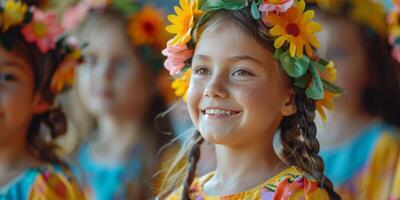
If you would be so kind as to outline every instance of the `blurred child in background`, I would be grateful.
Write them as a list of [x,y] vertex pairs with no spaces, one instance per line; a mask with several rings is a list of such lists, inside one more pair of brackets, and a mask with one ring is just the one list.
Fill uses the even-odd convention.
[[83,199],[83,194],[75,182],[65,162],[56,154],[57,148],[56,139],[66,133],[66,118],[55,98],[73,81],[75,67],[82,61],[81,52],[76,40],[65,37],[63,28],[57,21],[57,16],[53,13],[48,13],[20,1],[8,0],[0,3],[1,32],[0,37],[0,132],[0,199],[14,200],[21,199]]
[[[377,2],[356,0],[350,1],[312,0],[319,6],[318,19],[325,27],[325,31],[319,35],[322,42],[328,44],[319,49],[319,53],[323,56],[333,60],[338,70],[338,79],[336,83],[346,88],[347,92],[335,101],[335,111],[328,113],[320,109],[320,117],[327,120],[325,124],[319,122],[320,133],[318,137],[321,142],[321,155],[325,162],[325,172],[332,181],[343,199],[388,199],[399,148],[397,140],[399,136],[397,129],[400,125],[400,85],[398,63],[392,58],[387,38],[387,28],[383,6]],[[332,108],[332,101],[320,102],[328,108]]]
[[[164,19],[159,11],[153,7],[127,1],[113,1],[101,2],[81,1],[67,13],[64,23],[68,28],[78,23],[77,34],[82,41],[87,42],[86,57],[87,61],[78,74],[78,81],[76,90],[78,103],[71,106],[82,106],[84,110],[77,110],[73,118],[78,123],[89,123],[85,120],[81,120],[82,111],[86,110],[94,119],[92,127],[85,124],[84,134],[87,135],[77,153],[77,161],[83,171],[82,184],[89,199],[146,199],[150,197],[152,184],[151,177],[155,172],[157,165],[155,155],[162,142],[162,133],[156,132],[154,123],[156,114],[162,112],[162,102],[157,94],[156,81],[156,73],[162,64],[160,51],[163,47],[163,43],[166,35],[163,29]],[[82,126],[74,130],[79,133]]]

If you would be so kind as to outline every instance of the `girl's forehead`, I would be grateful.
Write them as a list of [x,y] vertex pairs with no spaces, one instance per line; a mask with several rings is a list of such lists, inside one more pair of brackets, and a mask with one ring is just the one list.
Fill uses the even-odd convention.
[[14,52],[16,51],[14,50],[10,52],[0,46],[0,66],[5,66],[21,68],[23,70],[28,72],[33,70],[28,66],[30,66],[24,57]]
[[261,45],[259,43],[255,38],[253,38],[248,34],[239,26],[233,23],[228,21],[223,23],[209,24],[209,28],[205,27],[200,37],[195,49],[195,55],[206,55],[217,58],[218,57],[222,58],[225,57],[252,57],[260,60],[261,61],[269,60],[276,61],[272,53]]

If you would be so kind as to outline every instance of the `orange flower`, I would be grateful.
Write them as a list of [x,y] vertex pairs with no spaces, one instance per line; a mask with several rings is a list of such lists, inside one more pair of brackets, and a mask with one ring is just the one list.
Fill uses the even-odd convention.
[[274,44],[275,48],[281,48],[286,41],[288,41],[290,45],[289,49],[291,57],[297,56],[302,58],[304,47],[309,58],[313,55],[313,51],[312,47],[319,48],[320,44],[316,37],[314,33],[322,31],[320,24],[310,21],[314,16],[314,10],[309,10],[304,12],[305,8],[305,1],[300,1],[294,6],[290,8],[284,13],[276,14],[278,13],[269,13],[263,17],[263,21],[267,24],[273,26],[270,30],[270,34],[277,37]]
[[78,64],[79,63],[75,60],[70,60],[68,59],[61,63],[60,67],[57,70],[54,75],[51,84],[51,89],[54,94],[61,93],[66,86],[71,86],[74,82],[75,73],[75,69]]
[[139,46],[144,45],[156,45],[160,50],[165,43],[166,34],[164,30],[164,22],[163,18],[157,10],[153,7],[149,6],[145,6],[138,12],[134,14],[131,20],[128,30],[129,33],[132,38],[134,44]]
[[[334,108],[333,99],[339,96],[338,94],[335,94],[325,90],[324,93],[324,98],[320,100],[316,101],[316,108],[320,116],[323,121],[326,121],[327,118],[325,110],[331,110]],[[336,70],[332,61],[330,62],[329,62],[324,71],[320,73],[321,78],[329,82],[333,83],[336,79]]]
[[182,74],[182,76],[177,79],[175,79],[172,83],[171,87],[175,90],[175,95],[179,97],[183,96],[182,97],[185,103],[187,100],[187,92],[189,85],[192,72],[192,70],[190,67],[186,72]]
[[186,44],[191,38],[191,31],[194,25],[195,19],[195,17],[199,16],[202,12],[202,11],[198,9],[198,0],[180,0],[180,6],[181,7],[175,6],[174,10],[175,8],[176,15],[170,15],[169,14],[168,19],[172,24],[166,27],[167,32],[174,34],[176,34],[174,38],[172,39],[171,40],[171,46],[173,46],[179,44]]

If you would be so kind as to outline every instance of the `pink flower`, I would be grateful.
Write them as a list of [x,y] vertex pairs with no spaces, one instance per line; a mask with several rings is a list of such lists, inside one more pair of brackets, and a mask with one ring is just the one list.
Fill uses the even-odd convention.
[[46,13],[38,9],[33,9],[33,21],[29,24],[23,27],[21,31],[24,37],[28,42],[32,43],[36,43],[37,46],[42,53],[46,53],[50,50],[54,49],[56,46],[56,42],[59,36],[63,34],[64,30],[61,25],[57,23],[57,18],[55,13]]
[[167,57],[166,61],[164,63],[165,68],[169,71],[171,76],[178,74],[181,69],[185,66],[185,61],[186,61],[193,56],[194,51],[193,50],[189,50],[185,44],[183,45],[177,44],[179,45],[172,46],[171,47],[170,42],[167,43],[167,48],[162,51],[162,54]]
[[262,12],[270,12],[275,11],[279,13],[281,13],[286,12],[289,8],[293,6],[294,0],[264,0],[262,4],[259,6],[259,10]]

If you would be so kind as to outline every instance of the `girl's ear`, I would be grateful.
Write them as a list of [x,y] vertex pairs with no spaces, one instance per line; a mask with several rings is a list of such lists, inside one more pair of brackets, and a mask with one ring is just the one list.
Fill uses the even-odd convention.
[[34,97],[32,107],[33,110],[32,110],[34,114],[40,114],[46,112],[50,109],[50,104],[46,101],[44,99],[41,94],[37,93]]
[[295,102],[295,91],[292,89],[290,89],[287,96],[285,97],[283,106],[282,106],[281,110],[281,114],[286,117],[292,115],[297,112],[297,108]]

